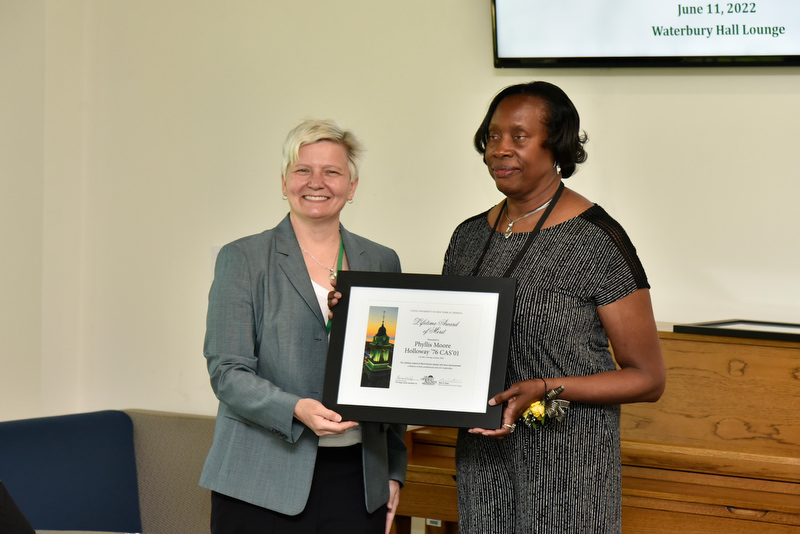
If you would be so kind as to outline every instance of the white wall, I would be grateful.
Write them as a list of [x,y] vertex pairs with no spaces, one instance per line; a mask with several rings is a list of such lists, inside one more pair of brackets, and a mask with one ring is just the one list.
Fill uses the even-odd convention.
[[734,317],[800,323],[796,199],[800,194],[793,167],[795,125],[800,121],[800,69],[644,69],[498,70],[493,68],[489,0],[324,1],[100,0],[0,0],[0,190],[2,194],[0,344],[0,419],[128,406],[211,414],[215,408],[202,357],[205,308],[215,249],[228,241],[275,225],[287,211],[279,190],[280,146],[287,131],[306,116],[335,118],[361,135],[369,149],[354,205],[346,207],[342,220],[351,230],[396,248],[408,272],[437,273],[452,227],[500,200],[470,140],[492,95],[507,84],[542,78],[560,85],[574,99],[589,137],[589,161],[567,184],[603,205],[629,232],[648,271],[658,321],[689,322]]
[[44,107],[44,3],[0,0],[0,420],[10,415],[21,417],[38,415],[42,412],[41,375],[41,351],[43,206]]

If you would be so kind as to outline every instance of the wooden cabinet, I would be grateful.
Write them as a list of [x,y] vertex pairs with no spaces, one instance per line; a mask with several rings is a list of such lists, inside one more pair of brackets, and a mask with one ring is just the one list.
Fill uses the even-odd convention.
[[622,409],[623,527],[624,532],[709,532],[724,531],[729,533],[800,532],[800,343],[662,332],[660,336],[667,370],[667,389],[659,402],[624,405]]
[[395,522],[395,534],[410,534],[410,517],[419,517],[441,520],[444,525],[440,528],[426,527],[426,534],[457,533],[457,525],[458,517],[455,476],[455,447],[458,430],[453,428],[423,427],[406,432],[406,442],[409,452],[409,462],[405,485],[400,494],[400,501]]
[[[622,409],[623,533],[687,533],[725,532],[729,534],[800,533],[800,343],[662,332],[660,336],[667,369],[667,388],[659,402],[624,405]],[[409,432],[407,440],[410,450],[409,470],[398,513],[402,516],[428,517],[450,522],[457,521],[454,451],[456,430],[425,427]]]

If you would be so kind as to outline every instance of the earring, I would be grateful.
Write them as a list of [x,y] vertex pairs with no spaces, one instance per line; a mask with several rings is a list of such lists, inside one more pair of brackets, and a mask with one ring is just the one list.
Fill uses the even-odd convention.
[[348,204],[351,204],[355,201],[353,200],[355,199],[351,198],[347,200]]
[[289,198],[285,195],[282,195],[282,200],[284,200],[284,201],[288,199]]
[[561,173],[561,169],[560,165],[556,162],[554,160],[554,164],[553,166],[556,171],[556,172],[559,176]]

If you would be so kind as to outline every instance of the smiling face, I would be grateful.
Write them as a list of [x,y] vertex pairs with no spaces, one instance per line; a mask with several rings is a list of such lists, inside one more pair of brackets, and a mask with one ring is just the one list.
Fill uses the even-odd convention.
[[542,147],[549,136],[544,123],[546,108],[545,104],[540,98],[523,95],[516,95],[505,98],[497,107],[490,121],[485,154],[485,161],[498,189],[508,197],[523,201],[537,196],[550,187],[560,179],[554,167],[554,159],[551,150]]
[[358,183],[357,178],[351,182],[346,149],[342,144],[330,141],[321,141],[304,145],[299,148],[297,161],[288,168],[286,176],[282,176],[282,190],[284,195],[288,197],[291,212],[293,216],[308,221],[321,221],[338,220],[339,213],[348,199],[352,199]]

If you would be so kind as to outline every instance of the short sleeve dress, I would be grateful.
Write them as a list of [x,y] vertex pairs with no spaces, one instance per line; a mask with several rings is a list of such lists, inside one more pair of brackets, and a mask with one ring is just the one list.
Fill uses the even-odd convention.
[[[563,533],[617,533],[621,531],[621,475],[619,406],[572,403],[564,422],[551,421],[544,428],[534,429],[518,424],[515,432],[501,441],[460,431],[456,452],[460,534]],[[616,369],[596,308],[627,296],[638,289],[649,287],[645,273],[625,230],[600,207],[595,204],[577,217],[540,231],[511,275],[517,282],[506,385],[536,377],[582,376]],[[478,270],[478,276],[502,276],[524,246],[528,233],[515,233],[506,238],[488,225],[486,212],[465,221],[456,228],[446,253],[443,274],[471,275],[488,241],[488,248]]]

